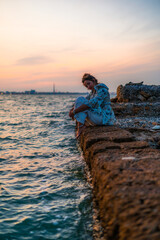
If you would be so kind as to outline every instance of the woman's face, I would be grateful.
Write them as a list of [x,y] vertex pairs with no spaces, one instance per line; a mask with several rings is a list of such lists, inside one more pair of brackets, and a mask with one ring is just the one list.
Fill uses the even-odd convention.
[[93,90],[95,85],[96,85],[96,83],[92,81],[88,80],[85,80],[84,83],[83,83],[86,88],[90,90]]

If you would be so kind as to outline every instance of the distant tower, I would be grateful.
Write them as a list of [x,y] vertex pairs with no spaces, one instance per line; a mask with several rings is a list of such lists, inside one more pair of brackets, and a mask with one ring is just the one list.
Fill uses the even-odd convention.
[[55,93],[55,84],[53,82],[53,93]]

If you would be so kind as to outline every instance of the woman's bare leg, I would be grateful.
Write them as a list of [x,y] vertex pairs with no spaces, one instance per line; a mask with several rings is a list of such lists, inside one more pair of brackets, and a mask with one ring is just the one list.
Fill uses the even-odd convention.
[[76,137],[78,139],[83,131],[86,127],[85,125],[79,122],[77,122],[77,126]]

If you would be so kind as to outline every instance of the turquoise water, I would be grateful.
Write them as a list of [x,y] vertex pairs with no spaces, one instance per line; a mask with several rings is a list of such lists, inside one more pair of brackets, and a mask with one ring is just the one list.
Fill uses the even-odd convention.
[[91,189],[86,179],[84,171],[85,165],[78,151],[74,134],[74,129],[75,123],[70,120],[68,116],[68,112],[76,96],[72,95],[10,95],[2,95],[0,98],[0,240],[29,240],[52,239],[57,240],[61,239],[78,240],[88,240],[92,239],[92,212]]

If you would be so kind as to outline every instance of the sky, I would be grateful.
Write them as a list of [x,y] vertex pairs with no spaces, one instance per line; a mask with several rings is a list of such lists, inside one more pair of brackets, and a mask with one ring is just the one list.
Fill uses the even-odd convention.
[[81,82],[82,77],[85,72],[90,73],[96,77],[99,81],[106,84],[111,92],[116,92],[117,87],[121,84],[124,85],[129,82],[144,82],[144,84],[160,84],[160,0],[0,0],[0,91],[23,91],[33,89],[37,91],[52,91],[54,83],[57,91],[87,92]]

